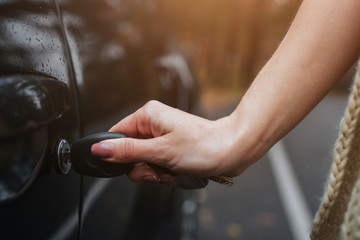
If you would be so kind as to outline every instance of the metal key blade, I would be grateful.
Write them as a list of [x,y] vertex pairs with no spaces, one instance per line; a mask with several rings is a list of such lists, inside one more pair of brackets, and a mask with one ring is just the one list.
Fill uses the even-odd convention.
[[231,187],[234,183],[234,181],[232,177],[220,176],[211,176],[209,177],[208,178],[208,179],[226,186]]

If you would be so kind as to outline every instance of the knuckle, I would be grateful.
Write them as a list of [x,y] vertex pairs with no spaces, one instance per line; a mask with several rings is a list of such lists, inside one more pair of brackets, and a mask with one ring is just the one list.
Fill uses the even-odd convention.
[[120,149],[117,150],[119,150],[118,155],[121,160],[129,160],[133,158],[135,154],[135,145],[133,140],[128,138],[125,138],[123,144],[120,145]]
[[156,109],[158,109],[160,107],[161,103],[159,101],[155,100],[151,100],[149,101],[144,105],[143,110],[146,115],[152,115]]
[[153,106],[155,105],[156,106],[160,104],[160,102],[156,100],[151,100],[149,101],[144,105]]

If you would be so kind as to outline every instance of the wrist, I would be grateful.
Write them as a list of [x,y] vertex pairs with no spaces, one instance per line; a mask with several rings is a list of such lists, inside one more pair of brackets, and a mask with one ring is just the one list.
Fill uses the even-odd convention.
[[222,139],[221,143],[222,145],[222,149],[226,154],[222,157],[223,161],[222,166],[224,171],[224,175],[231,176],[236,176],[241,174],[244,170],[262,157],[272,145],[272,144],[263,138],[263,131],[254,124],[252,124],[251,120],[244,115],[242,117],[236,114],[232,114],[224,118],[220,119],[216,123],[221,131]]

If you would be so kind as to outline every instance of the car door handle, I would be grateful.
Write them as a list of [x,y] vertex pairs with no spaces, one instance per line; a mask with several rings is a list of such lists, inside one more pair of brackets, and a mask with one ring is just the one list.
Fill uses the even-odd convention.
[[51,77],[33,74],[18,74],[14,75],[10,75],[0,76],[0,139],[17,135],[40,127],[47,124],[60,117],[64,112],[70,108],[70,100],[68,87],[66,84]]

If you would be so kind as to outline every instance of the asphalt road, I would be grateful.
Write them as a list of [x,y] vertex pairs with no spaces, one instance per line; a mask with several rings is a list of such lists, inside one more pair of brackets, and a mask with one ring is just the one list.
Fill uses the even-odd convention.
[[[275,163],[275,167],[270,164],[278,160],[278,155],[267,155],[235,180],[234,186],[229,188],[212,182],[207,188],[201,190],[197,193],[201,206],[199,213],[200,227],[198,233],[199,240],[238,239],[248,239],[252,240],[263,239],[271,240],[308,239],[311,226],[311,221],[315,214],[319,205],[323,190],[331,163],[332,147],[337,137],[338,126],[346,105],[347,96],[338,94],[329,94],[297,127],[282,140],[282,146],[285,153],[285,158],[293,172],[283,168],[283,163]],[[230,113],[238,103],[233,103],[222,107],[207,116],[208,118],[215,119]],[[285,173],[290,173],[290,179],[278,179],[274,177]],[[308,213],[308,218],[301,219],[300,213]],[[291,226],[299,226],[299,221],[305,224],[305,228]],[[296,185],[291,185],[291,178]]]

